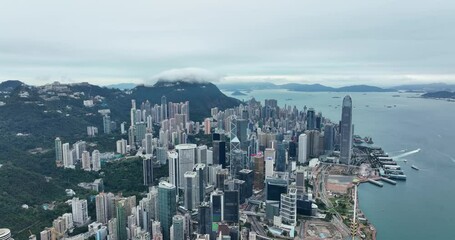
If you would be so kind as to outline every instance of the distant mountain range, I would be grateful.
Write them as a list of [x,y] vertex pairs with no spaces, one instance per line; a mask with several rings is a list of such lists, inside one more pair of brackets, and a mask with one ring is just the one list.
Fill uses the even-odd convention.
[[303,84],[297,83],[281,84],[276,84],[265,82],[261,82],[257,83],[218,83],[217,85],[221,90],[228,91],[249,91],[256,90],[279,89],[283,89],[291,91],[314,92],[393,92],[398,91],[421,92],[429,92],[444,91],[455,92],[455,84],[438,83],[422,84],[414,84],[400,85],[392,87],[384,88],[374,86],[366,85],[354,85],[336,88],[323,85],[319,84]]
[[293,83],[278,85],[271,83],[233,83],[225,84],[221,83],[217,85],[221,89],[227,91],[250,91],[255,90],[278,89],[283,89],[291,91],[314,92],[390,92],[397,91],[394,89],[388,89],[365,85],[356,85],[337,88],[327,86],[319,84],[307,84]]

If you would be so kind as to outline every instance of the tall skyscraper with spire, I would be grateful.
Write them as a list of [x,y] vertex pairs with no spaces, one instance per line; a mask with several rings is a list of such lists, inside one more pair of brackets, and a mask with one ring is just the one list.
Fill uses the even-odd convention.
[[352,142],[352,138],[353,134],[352,129],[352,98],[348,95],[344,97],[342,107],[341,125],[340,130],[341,130],[340,153],[340,163],[347,164],[349,165],[351,160]]

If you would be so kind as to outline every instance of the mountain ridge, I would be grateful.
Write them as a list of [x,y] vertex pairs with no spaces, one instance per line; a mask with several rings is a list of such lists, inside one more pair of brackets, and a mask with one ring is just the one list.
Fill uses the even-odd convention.
[[390,88],[382,88],[374,86],[366,85],[353,85],[335,88],[336,87],[331,87],[320,84],[307,84],[297,83],[279,84],[281,85],[271,83],[262,82],[258,83],[221,83],[217,85],[221,89],[227,91],[250,91],[255,90],[278,89],[283,89],[291,91],[308,92],[393,92],[397,90]]

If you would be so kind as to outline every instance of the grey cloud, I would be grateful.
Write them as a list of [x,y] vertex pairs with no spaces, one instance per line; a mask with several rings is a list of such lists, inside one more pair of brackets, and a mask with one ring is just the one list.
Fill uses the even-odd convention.
[[158,81],[174,82],[175,81],[185,80],[187,82],[199,83],[208,82],[217,82],[220,80],[220,76],[217,74],[208,70],[199,68],[183,68],[181,69],[173,69],[162,72],[154,76],[150,79],[145,81],[146,85],[152,85]]
[[2,2],[0,20],[0,79],[19,79],[38,84],[43,83],[44,79],[60,80],[61,76],[67,76],[74,81],[98,81],[105,84],[128,81],[141,82],[163,71],[194,66],[225,75],[231,80],[237,76],[244,78],[256,77],[265,79],[279,75],[286,81],[308,81],[335,84],[349,84],[362,79],[368,83],[392,84],[396,76],[409,76],[416,81],[436,81],[430,79],[444,79],[448,82],[455,82],[450,76],[455,75],[455,32],[452,28],[455,24],[455,2],[448,0],[425,1],[421,0],[383,1],[346,0],[342,1],[284,1],[254,0],[241,2],[224,0],[164,1],[141,0],[130,3],[115,0],[94,2],[46,0],[36,2],[20,1]]

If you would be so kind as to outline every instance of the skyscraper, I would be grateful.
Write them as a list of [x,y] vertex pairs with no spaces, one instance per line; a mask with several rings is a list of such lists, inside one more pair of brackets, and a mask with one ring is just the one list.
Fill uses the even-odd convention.
[[228,169],[221,169],[217,171],[216,176],[216,188],[223,191],[224,189],[224,183],[226,179],[228,179],[229,172]]
[[239,149],[237,149],[232,151],[231,150],[230,163],[230,173],[232,178],[236,178],[238,175],[238,173],[241,169],[245,168],[245,162],[244,158],[246,157],[246,152]]
[[310,108],[307,112],[307,130],[312,130],[316,128],[316,121],[315,110],[312,108]]
[[107,197],[104,193],[100,193],[96,196],[95,200],[96,204],[96,218],[97,222],[105,224],[107,224],[108,220],[108,214]]
[[119,239],[118,236],[118,223],[117,218],[113,218],[108,221],[108,225],[109,239]]
[[56,164],[58,167],[63,166],[63,158],[62,143],[60,139],[60,138],[57,137],[55,140],[55,148],[56,160]]
[[103,129],[105,134],[110,134],[111,132],[111,123],[110,116],[108,115],[104,115],[103,118]]
[[87,200],[81,200],[78,198],[73,198],[72,201],[72,209],[73,221],[76,226],[80,226],[84,225],[87,221],[88,219],[88,215]]
[[235,190],[226,190],[228,191],[224,191],[224,214],[223,219],[225,222],[232,223],[238,223],[239,219],[239,191]]
[[202,202],[198,208],[198,233],[201,234],[210,234],[211,230],[211,226],[212,224],[210,203],[208,202]]
[[127,152],[127,140],[123,139],[116,141],[116,152],[122,154],[126,154]]
[[214,222],[221,222],[223,219],[224,207],[224,196],[222,191],[215,191],[213,192],[212,192],[210,197],[211,209],[211,221]]
[[140,144],[141,144],[142,147],[142,140],[145,139],[146,133],[146,128],[147,130],[146,123],[144,122],[137,122],[134,127],[135,131],[135,141]]
[[153,134],[151,133],[146,133],[145,136],[145,153],[148,154],[153,154],[153,147],[152,143],[153,145],[152,139],[153,141]]
[[223,168],[226,168],[226,142],[222,141],[213,141],[213,164],[218,164],[222,165]]
[[207,164],[207,147],[206,145],[202,145],[197,147],[197,163],[200,163]]
[[264,157],[261,152],[254,156],[253,155],[254,163],[254,189],[262,190],[264,187],[264,180],[265,168]]
[[276,158],[276,153],[275,149],[271,148],[266,148],[264,152],[265,166],[265,176],[272,176],[274,172],[274,166],[273,168]]
[[184,232],[184,217],[180,215],[174,215],[172,219],[172,227],[171,236],[171,240],[183,240],[185,239]]
[[299,166],[296,170],[296,185],[297,195],[299,199],[302,199],[305,192],[306,192],[305,185],[305,172],[303,167],[301,166]]
[[157,147],[156,150],[156,157],[158,161],[161,165],[165,165],[166,164],[167,156],[167,149],[163,147]]
[[126,240],[127,238],[127,223],[126,225],[127,215],[126,211],[127,205],[126,200],[121,200],[117,202],[116,206],[117,226],[117,232],[118,240]]
[[184,188],[184,181],[185,183],[184,174],[188,171],[192,171],[194,165],[196,160],[196,148],[197,148],[196,144],[180,144],[175,147],[178,152],[178,182],[176,185],[177,188],[182,189]]
[[91,166],[90,162],[91,164],[90,153],[87,151],[83,151],[82,154],[82,169],[86,171],[91,171]]
[[324,141],[323,143],[324,147],[324,151],[328,153],[328,152],[332,152],[334,147],[335,129],[333,124],[332,123],[328,123],[324,125]]
[[150,158],[146,158],[148,159],[143,159],[143,175],[144,185],[147,186],[152,186],[154,181],[153,170],[153,160]]
[[307,136],[307,146],[308,156],[313,157],[319,157],[320,153],[320,132],[317,130],[308,130],[304,132]]
[[[168,152],[169,171],[169,182],[177,187],[177,190],[179,187],[179,178],[178,157],[178,153],[175,151],[173,150]],[[178,190],[177,193],[178,195]]]
[[248,126],[248,120],[244,119],[237,119],[237,136],[240,142],[242,142],[242,143],[248,140],[247,138],[248,138],[247,132]]
[[246,186],[245,197],[246,198],[248,198],[252,196],[253,192],[253,188],[254,174],[252,170],[247,169],[243,169],[239,171],[239,179],[245,181]]
[[130,146],[130,150],[133,149],[135,149],[135,128],[134,126],[130,126],[129,130],[128,131],[128,142]]
[[40,239],[43,240],[51,240],[51,237],[52,233],[51,229],[46,228],[45,230],[44,228],[44,230],[40,232]]
[[174,185],[164,181],[159,183],[158,190],[159,217],[163,231],[163,236],[164,240],[170,240],[170,228],[172,224],[172,218],[176,213],[176,188]]
[[285,144],[282,142],[278,142],[276,148],[276,154],[275,165],[276,171],[281,172],[287,171],[286,170],[286,153]]
[[304,133],[303,133],[299,135],[298,146],[298,159],[299,163],[305,163],[307,160],[307,143],[307,135]]
[[70,147],[69,143],[64,143],[62,146],[63,164],[65,168],[72,168],[74,166],[73,162],[73,158]]
[[184,205],[186,209],[191,210],[195,209],[196,207],[199,203],[199,197],[197,173],[192,171],[187,171],[184,175],[185,180],[184,187]]
[[197,182],[198,188],[197,186],[198,190],[197,197],[198,198],[197,202],[203,202],[205,199],[205,190],[208,180],[208,172],[205,164],[199,163],[193,167],[193,171],[197,173],[197,177],[198,183]]
[[207,117],[204,121],[204,134],[211,134],[211,120],[208,118]]
[[92,153],[92,165],[93,165],[92,169],[93,171],[97,171],[101,170],[100,153],[98,150],[94,150]]
[[347,164],[349,165],[351,160],[352,137],[353,134],[352,129],[352,101],[351,97],[348,95],[344,97],[342,107],[341,125],[340,128],[341,132],[340,151],[340,163]]
[[280,197],[281,208],[280,209],[280,214],[283,223],[294,226],[296,225],[297,217],[297,209],[296,205],[297,195],[297,190],[294,188],[289,188],[288,192],[286,193],[282,193]]
[[168,118],[168,114],[167,103],[166,96],[163,95],[161,98],[161,120],[167,119]]

